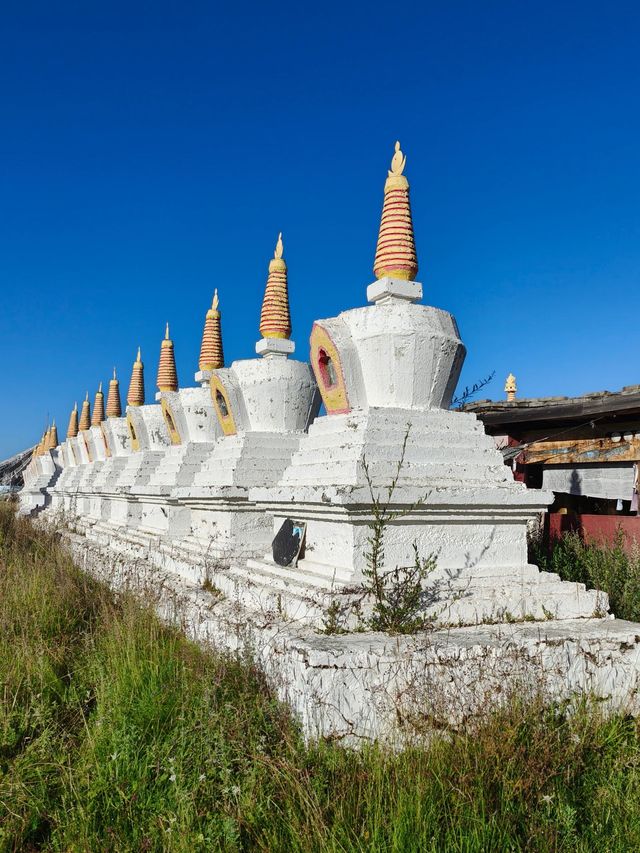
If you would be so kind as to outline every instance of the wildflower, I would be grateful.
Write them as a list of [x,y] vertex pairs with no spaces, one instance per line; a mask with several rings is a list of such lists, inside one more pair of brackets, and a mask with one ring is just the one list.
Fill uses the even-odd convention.
[[206,775],[205,773],[201,773],[198,778],[199,778],[199,781],[204,781],[206,777]]
[[117,757],[117,753],[115,752],[113,753],[112,753],[110,757],[111,761],[115,761]]
[[553,794],[544,794],[546,795],[542,795],[541,800],[543,802],[547,804],[547,805],[550,804],[553,798]]
[[172,772],[169,777],[169,781],[173,783],[174,782],[175,782],[177,777],[176,776],[175,772]]

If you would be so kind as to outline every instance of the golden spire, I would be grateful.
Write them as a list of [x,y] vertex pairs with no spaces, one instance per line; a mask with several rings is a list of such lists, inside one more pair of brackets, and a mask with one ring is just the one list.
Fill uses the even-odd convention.
[[289,339],[291,334],[291,326],[288,295],[287,266],[282,256],[283,250],[282,233],[280,233],[277,242],[274,257],[269,264],[269,271],[260,319],[260,332],[264,338],[272,338]]
[[201,371],[218,369],[224,367],[224,359],[221,330],[221,315],[218,307],[219,303],[217,289],[215,289],[211,308],[207,311],[205,321],[202,339],[199,363],[199,368]]
[[137,357],[133,364],[132,373],[127,398],[127,402],[129,406],[139,406],[144,405],[145,400],[144,385],[144,366],[141,357],[141,351],[139,346],[137,354]]
[[37,455],[40,456],[44,454],[46,450],[46,445],[47,431],[45,431],[42,436],[37,449]]
[[102,382],[100,382],[98,391],[96,392],[92,417],[91,424],[97,426],[105,419],[104,404],[104,395],[102,389]]
[[89,429],[91,424],[89,395],[87,390],[85,401],[83,401],[79,425],[79,430],[81,431]]
[[77,437],[79,428],[78,421],[78,411],[77,402],[76,402],[70,416],[67,432],[67,438]]
[[507,401],[515,401],[517,391],[516,378],[511,372],[507,378],[505,382],[504,390],[507,395]]
[[374,273],[377,279],[387,276],[411,281],[415,279],[418,268],[409,195],[409,184],[407,178],[402,174],[406,163],[406,158],[400,148],[400,143],[396,141],[395,150],[384,188],[384,200],[374,265]]
[[58,436],[55,418],[50,429],[50,440],[49,438],[50,449],[55,449],[58,445],[59,441],[58,440]]
[[121,417],[121,404],[119,388],[119,382],[116,375],[116,369],[114,366],[113,371],[113,377],[110,381],[106,407],[106,414],[107,418],[116,417]]
[[48,427],[44,434],[44,450],[46,451],[51,449],[51,427]]
[[173,343],[169,336],[169,324],[167,321],[166,328],[165,337],[162,342],[157,377],[157,387],[162,392],[170,392],[178,390],[178,380],[175,362]]

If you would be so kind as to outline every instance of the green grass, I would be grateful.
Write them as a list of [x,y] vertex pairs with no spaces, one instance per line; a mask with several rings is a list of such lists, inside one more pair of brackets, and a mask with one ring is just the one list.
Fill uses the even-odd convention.
[[640,551],[636,546],[629,551],[624,548],[624,535],[621,530],[612,544],[594,544],[583,541],[578,533],[566,533],[552,543],[549,549],[545,548],[541,539],[532,542],[531,560],[545,570],[558,573],[563,580],[585,583],[588,588],[600,589],[609,594],[611,611],[619,618],[640,622]]
[[251,661],[205,653],[159,623],[151,612],[125,596],[117,597],[78,571],[52,538],[15,519],[8,504],[0,509],[0,850],[101,851],[417,851],[637,851],[640,847],[640,737],[636,722],[623,718],[601,719],[596,708],[586,706],[569,719],[556,708],[513,702],[477,729],[394,755],[372,745],[355,752],[329,742],[306,747],[290,714],[274,698]]

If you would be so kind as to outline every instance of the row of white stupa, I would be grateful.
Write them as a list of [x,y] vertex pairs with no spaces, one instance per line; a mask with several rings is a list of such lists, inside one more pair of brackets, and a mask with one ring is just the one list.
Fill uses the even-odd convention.
[[[395,478],[391,501],[396,515],[385,532],[385,566],[411,566],[416,556],[437,555],[437,568],[430,578],[425,607],[440,624],[472,624],[519,619],[570,619],[602,615],[608,608],[606,596],[540,571],[527,561],[527,523],[549,504],[552,496],[515,482],[475,414],[449,410],[465,353],[454,318],[446,312],[420,303],[423,287],[416,281],[417,263],[404,159],[398,143],[387,179],[374,270],[376,280],[367,288],[368,305],[313,324],[310,340],[310,364],[292,360],[286,270],[280,239],[269,270],[256,357],[223,367],[218,303],[207,314],[197,386],[178,389],[171,340],[162,343],[156,403],[143,404],[142,361],[136,361],[124,417],[112,399],[118,381],[112,380],[106,415],[89,421],[88,400],[77,430],[72,415],[68,439],[53,448],[50,435],[27,468],[21,509],[71,526],[106,552],[139,558],[202,583],[204,577],[251,608],[278,604],[279,611],[320,625],[329,602],[363,580],[373,519],[372,492],[384,499]],[[298,562],[286,568],[273,561],[272,540],[288,518],[306,532]],[[327,415],[317,416],[322,399]]]

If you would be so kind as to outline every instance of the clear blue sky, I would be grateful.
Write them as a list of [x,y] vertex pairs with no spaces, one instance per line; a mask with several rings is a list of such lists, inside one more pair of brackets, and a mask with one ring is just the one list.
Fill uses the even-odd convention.
[[70,407],[117,366],[125,394],[133,356],[141,343],[150,399],[165,320],[170,320],[181,383],[192,384],[203,319],[215,286],[220,289],[226,361],[253,356],[268,261],[279,229],[284,233],[295,341],[299,357],[306,358],[312,321],[364,303],[372,266],[384,181],[396,137],[401,140],[407,163],[425,301],[453,312],[469,351],[462,382],[497,370],[487,395],[501,398],[504,375],[515,372],[522,396],[574,394],[640,382],[640,9],[637,2],[470,2],[273,4],[26,2],[3,5],[0,23],[0,356],[1,362],[0,459],[38,440],[48,413],[65,432]]

